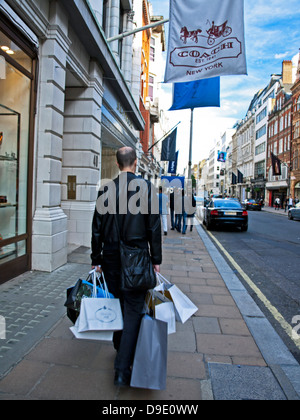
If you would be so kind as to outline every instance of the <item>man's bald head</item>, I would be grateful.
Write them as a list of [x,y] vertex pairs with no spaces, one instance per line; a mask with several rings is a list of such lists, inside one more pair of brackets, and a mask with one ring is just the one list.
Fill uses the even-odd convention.
[[121,171],[122,171],[126,168],[130,168],[132,169],[135,165],[137,159],[136,152],[133,148],[129,147],[123,147],[118,150],[116,155],[118,164]]

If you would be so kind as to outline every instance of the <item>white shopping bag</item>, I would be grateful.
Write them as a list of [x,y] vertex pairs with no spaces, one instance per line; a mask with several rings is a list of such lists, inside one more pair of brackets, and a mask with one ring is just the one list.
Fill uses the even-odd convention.
[[166,296],[172,300],[174,304],[176,316],[176,320],[181,322],[184,324],[193,314],[197,312],[198,308],[176,285],[172,284],[159,273],[157,273],[157,278],[159,283],[154,290],[163,293],[167,292]]
[[152,289],[153,290],[149,290],[145,300],[144,313],[152,316],[156,319],[160,320],[168,324],[168,334],[172,334],[176,332],[176,317],[174,303],[160,292]]
[[95,340],[100,341],[113,341],[113,337],[114,333],[113,331],[94,331],[78,332],[78,324],[79,320],[78,318],[74,326],[69,328],[70,329],[76,338],[79,339]]
[[103,298],[97,298],[96,281],[96,271],[94,269],[89,273],[93,274],[93,293],[92,298],[86,297],[81,300],[80,313],[78,319],[78,333],[90,331],[118,331],[123,329],[123,318],[121,309],[120,300],[115,298],[110,297],[104,277],[103,278],[105,297]]
[[168,325],[168,335],[176,332],[176,317],[175,312],[174,303],[170,301],[171,302],[165,302],[155,306],[155,319],[157,319],[166,322]]
[[95,331],[118,331],[123,329],[123,320],[120,303],[119,299],[93,298],[83,298],[81,303],[78,327],[78,332]]

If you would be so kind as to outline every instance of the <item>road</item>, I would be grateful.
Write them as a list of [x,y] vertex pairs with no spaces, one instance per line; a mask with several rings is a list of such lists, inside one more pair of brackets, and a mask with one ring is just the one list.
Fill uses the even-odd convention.
[[[265,211],[259,212],[249,212],[249,232],[242,232],[238,229],[216,229],[211,232],[212,236],[216,238],[239,266],[259,289],[261,294],[265,296],[282,316],[288,325],[298,326],[300,319],[296,324],[292,324],[295,316],[300,316],[300,221],[289,221],[286,216],[269,213]],[[243,276],[236,272],[240,279],[262,311],[274,327],[296,359],[300,362],[300,349],[286,333],[280,323],[275,320],[274,315],[262,302],[257,295],[244,280]]]

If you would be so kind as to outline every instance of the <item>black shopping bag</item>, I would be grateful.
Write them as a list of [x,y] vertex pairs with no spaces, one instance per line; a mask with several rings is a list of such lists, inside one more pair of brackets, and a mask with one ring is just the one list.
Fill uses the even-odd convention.
[[162,390],[166,389],[167,364],[168,338],[168,323],[152,318],[146,315],[142,319],[134,358],[130,387],[158,390]]

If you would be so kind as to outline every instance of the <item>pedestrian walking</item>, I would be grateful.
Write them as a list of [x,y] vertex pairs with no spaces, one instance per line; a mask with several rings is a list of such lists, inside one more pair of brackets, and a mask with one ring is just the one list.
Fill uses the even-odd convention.
[[288,208],[289,209],[293,207],[293,199],[291,195],[290,195],[289,199]]
[[187,219],[187,225],[190,225],[190,232],[192,232],[193,231],[194,219],[196,207],[196,201],[194,195],[195,194],[191,194],[186,201],[185,206],[185,212]]
[[178,232],[181,233],[182,227],[182,220],[184,209],[184,190],[178,189],[175,194],[175,227]]
[[174,189],[171,189],[170,192],[170,204],[169,202],[170,211],[171,229],[171,230],[175,230],[175,218],[174,207],[175,209],[174,202],[174,198],[175,192],[174,194]]
[[286,197],[285,202],[285,212],[286,212],[288,208],[289,199],[290,198]]
[[280,199],[278,196],[275,200],[275,211],[276,209],[279,210],[280,204]]
[[[142,315],[146,293],[146,291],[127,291],[121,290],[120,283],[121,264],[120,255],[120,239],[130,247],[144,249],[149,249],[154,271],[159,272],[162,260],[161,227],[157,196],[150,183],[140,178],[135,175],[137,162],[137,158],[134,149],[126,147],[117,151],[117,163],[121,173],[115,180],[111,181],[99,191],[98,198],[92,225],[92,251],[91,255],[92,265],[99,272],[104,272],[109,292],[120,299],[124,323],[123,331],[115,332],[113,340],[117,354],[115,360],[115,374],[114,383],[118,386],[130,385],[131,371]],[[135,211],[136,209],[131,208],[132,202],[138,203],[146,203],[147,211]],[[134,195],[138,196],[138,200],[134,200]],[[151,204],[155,210],[151,212]]]
[[167,195],[163,193],[162,187],[159,187],[159,196],[158,194],[159,200],[159,212],[160,214],[163,227],[164,235],[167,236],[168,228],[168,223],[167,219],[168,211],[168,197]]

